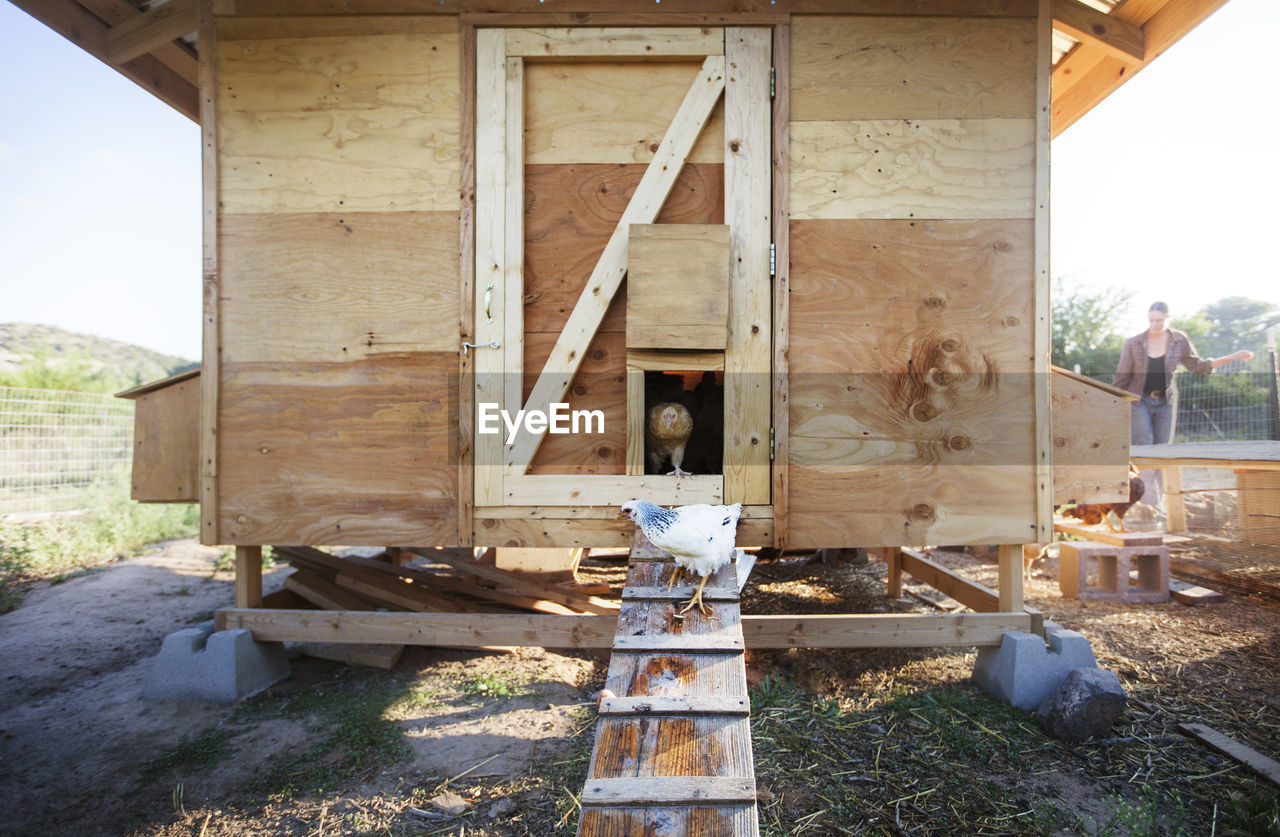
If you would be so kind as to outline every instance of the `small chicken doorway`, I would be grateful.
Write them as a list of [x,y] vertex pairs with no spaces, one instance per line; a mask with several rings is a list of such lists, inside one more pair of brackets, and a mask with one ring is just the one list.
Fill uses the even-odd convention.
[[[770,503],[771,349],[771,112],[769,85],[773,33],[767,28],[481,29],[476,31],[476,159],[474,336],[469,344],[475,372],[474,494],[478,516],[495,507],[616,506],[636,496],[662,503]],[[649,411],[669,395],[671,407],[667,439],[645,429]],[[668,242],[650,251],[643,304],[633,265],[643,241]],[[689,434],[675,451],[686,417]]]

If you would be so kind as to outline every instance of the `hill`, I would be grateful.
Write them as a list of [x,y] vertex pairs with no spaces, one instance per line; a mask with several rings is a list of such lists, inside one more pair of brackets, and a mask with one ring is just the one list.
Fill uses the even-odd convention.
[[103,391],[112,391],[159,379],[191,366],[195,361],[160,353],[138,346],[107,338],[67,331],[53,326],[24,323],[0,323],[0,384]]

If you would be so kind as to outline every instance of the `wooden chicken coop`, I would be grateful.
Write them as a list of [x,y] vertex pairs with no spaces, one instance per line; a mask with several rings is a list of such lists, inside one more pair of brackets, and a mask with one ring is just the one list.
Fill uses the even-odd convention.
[[[749,647],[998,645],[1005,632],[1036,627],[1022,600],[1021,544],[1051,540],[1053,503],[1125,499],[1128,454],[1127,396],[1049,366],[1049,141],[1216,9],[1225,0],[841,0],[349,0],[170,0],[144,12],[129,0],[18,0],[21,6],[202,124],[204,181],[204,351],[198,391],[190,379],[139,389],[139,500],[188,501],[195,473],[205,543],[237,546],[237,608],[219,613],[219,626],[250,628],[258,639],[483,646],[613,647],[621,681],[639,652],[711,661]],[[742,503],[738,545],[798,549],[869,547],[887,560],[891,595],[909,572],[970,606],[971,614],[738,615],[736,594],[681,628],[650,571],[635,565],[640,599],[619,606],[477,561],[471,550],[630,548],[634,527],[615,512],[632,497],[663,504]],[[749,738],[735,772],[708,765],[697,804],[724,804],[727,827],[687,833],[755,833]],[[677,400],[692,414],[685,477],[645,465],[647,410]],[[906,547],[925,544],[1000,544],[999,590],[977,587]],[[624,833],[637,833],[674,785],[592,775]],[[263,608],[259,557],[272,544],[298,566],[293,583],[323,610]],[[742,730],[741,712],[721,693],[662,697],[688,729]],[[488,602],[540,611],[521,614],[460,607],[454,570],[496,583]],[[338,559],[315,545],[387,545],[391,560]],[[622,629],[643,607],[673,635],[632,637]],[[618,731],[654,696],[641,693],[610,704]],[[444,572],[400,566],[412,554],[434,560]],[[355,594],[379,596],[388,609],[363,608]]]
[[[190,419],[139,426],[143,461],[194,460],[204,540],[240,549],[240,605],[259,603],[254,555],[262,545],[380,544],[400,547],[561,549],[629,546],[633,524],[616,519],[617,505],[636,496],[664,504],[743,503],[738,544],[790,548],[881,547],[899,572],[898,547],[927,544],[1002,544],[997,615],[981,642],[1026,624],[1017,545],[1050,539],[1053,502],[1120,499],[1127,456],[1122,396],[1049,368],[1048,149],[1052,133],[1071,123],[1222,3],[1196,0],[1121,3],[1108,13],[1068,0],[676,2],[655,6],[611,0],[485,2],[173,0],[142,13],[129,4],[19,3],[203,124],[205,344],[199,387],[183,382]],[[646,472],[645,412],[661,398],[682,398],[694,415],[690,477]],[[138,500],[190,500],[191,485],[168,476],[153,496],[141,479]],[[866,645],[889,639],[875,621],[847,626]],[[174,400],[160,384],[130,393],[144,401]],[[972,643],[974,634],[955,628],[943,636]]]

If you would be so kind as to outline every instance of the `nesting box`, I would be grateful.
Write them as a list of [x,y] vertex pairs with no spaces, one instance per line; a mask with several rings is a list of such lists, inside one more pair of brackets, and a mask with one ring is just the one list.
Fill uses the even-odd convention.
[[728,332],[729,229],[727,225],[656,224],[630,226],[626,331],[626,344],[629,348],[725,350]]
[[135,422],[132,464],[131,498],[140,502],[198,502],[199,496],[200,370],[189,370],[166,379],[130,389],[117,395],[135,401]]

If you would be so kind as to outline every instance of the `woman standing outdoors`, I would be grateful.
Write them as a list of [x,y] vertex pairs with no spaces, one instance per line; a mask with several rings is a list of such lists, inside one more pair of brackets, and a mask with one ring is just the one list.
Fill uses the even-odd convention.
[[1174,373],[1180,364],[1193,373],[1206,374],[1231,361],[1252,359],[1253,353],[1247,349],[1207,361],[1199,357],[1186,334],[1168,327],[1169,311],[1165,302],[1154,302],[1148,312],[1149,326],[1147,330],[1125,341],[1114,381],[1115,385],[1139,396],[1139,400],[1131,406],[1131,444],[1167,444],[1172,438],[1176,419],[1177,393]]

